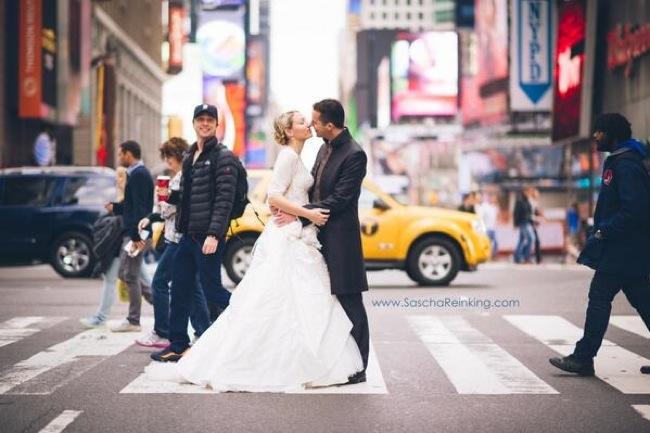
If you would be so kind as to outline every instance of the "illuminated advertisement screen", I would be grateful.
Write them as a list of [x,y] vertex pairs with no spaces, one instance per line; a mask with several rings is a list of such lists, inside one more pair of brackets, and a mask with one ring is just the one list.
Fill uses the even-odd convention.
[[553,126],[552,137],[553,141],[568,139],[579,134],[581,110],[582,77],[585,52],[584,48],[586,24],[585,15],[585,5],[584,0],[576,0],[568,2],[562,2],[559,6],[557,44],[554,71],[555,76],[553,110]]
[[204,75],[223,79],[245,79],[246,38],[244,27],[245,7],[232,10],[225,10],[205,11],[201,12],[196,37],[201,52],[202,68]]
[[246,105],[244,84],[233,82],[223,82],[217,78],[203,76],[203,93],[205,102],[216,106],[218,110],[218,125],[216,135],[220,142],[230,149],[239,157],[243,157],[245,152],[245,109]]
[[429,32],[419,34],[405,33],[398,34],[396,40],[393,44],[391,55],[391,81],[392,99],[391,116],[394,121],[406,116],[454,116],[458,109],[458,35],[454,32]]
[[250,39],[247,47],[248,55],[248,62],[246,67],[246,71],[248,98],[248,105],[247,114],[250,116],[262,116],[267,98],[267,78],[268,52],[267,39],[260,37],[255,37]]

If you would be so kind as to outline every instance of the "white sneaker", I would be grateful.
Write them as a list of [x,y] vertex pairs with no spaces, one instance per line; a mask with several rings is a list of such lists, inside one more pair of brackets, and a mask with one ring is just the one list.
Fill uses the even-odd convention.
[[135,340],[135,343],[139,345],[144,347],[159,348],[163,349],[168,347],[170,344],[170,340],[161,337],[153,330],[141,337]]
[[110,323],[109,328],[111,332],[141,332],[141,325],[134,325],[130,323],[126,318],[122,320],[111,324]]

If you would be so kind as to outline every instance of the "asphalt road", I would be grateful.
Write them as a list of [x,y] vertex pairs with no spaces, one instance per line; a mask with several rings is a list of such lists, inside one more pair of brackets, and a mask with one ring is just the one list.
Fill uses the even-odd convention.
[[[371,328],[373,354],[366,384],[311,391],[297,394],[212,393],[190,386],[165,387],[160,383],[149,383],[140,374],[149,363],[148,350],[131,344],[136,335],[112,334],[104,330],[85,331],[77,320],[95,311],[101,283],[97,280],[62,280],[46,266],[0,268],[0,432],[231,432],[568,432],[650,432],[650,414],[650,377],[639,374],[638,367],[650,361],[650,336],[622,294],[617,297],[605,343],[597,360],[597,378],[580,378],[562,374],[549,365],[548,357],[570,352],[583,323],[590,272],[577,267],[492,264],[474,273],[462,274],[449,288],[418,288],[402,272],[388,271],[369,273],[372,289],[365,297]],[[126,316],[126,304],[114,307],[114,319]],[[151,306],[145,305],[143,315],[152,316]]]

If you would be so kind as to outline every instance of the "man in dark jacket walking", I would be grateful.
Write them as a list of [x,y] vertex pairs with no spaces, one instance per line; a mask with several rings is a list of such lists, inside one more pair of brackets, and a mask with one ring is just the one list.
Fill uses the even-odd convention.
[[123,231],[127,241],[132,241],[134,246],[139,252],[133,256],[122,249],[120,253],[119,277],[124,281],[129,291],[129,312],[127,318],[110,329],[115,332],[137,332],[141,330],[140,323],[142,289],[139,276],[143,260],[142,252],[146,242],[139,237],[138,222],[149,214],[153,206],[153,198],[154,190],[153,181],[150,173],[141,160],[141,152],[140,145],[134,141],[126,141],[119,145],[118,157],[120,165],[127,168],[127,180],[124,200],[119,203],[111,203],[106,206],[107,210],[123,217]]
[[647,249],[650,244],[650,178],[641,160],[647,155],[644,146],[636,140],[632,139],[630,123],[621,114],[602,114],[596,121],[594,139],[600,152],[612,152],[605,161],[600,192],[594,218],[594,227],[584,249],[577,261],[596,270],[591,283],[583,338],[577,342],[574,353],[566,357],[550,359],[551,364],[562,370],[587,376],[595,374],[593,360],[600,347],[607,328],[611,310],[611,304],[616,294],[622,289],[630,303],[638,312],[645,324],[650,330],[650,256]]
[[192,145],[183,161],[181,187],[181,204],[177,211],[176,228],[178,233],[182,234],[173,263],[171,290],[170,334],[170,347],[150,355],[153,360],[164,362],[177,362],[188,348],[190,342],[187,331],[197,273],[210,309],[224,309],[229,305],[230,294],[223,286],[221,280],[221,263],[226,234],[230,224],[230,216],[235,201],[238,171],[236,158],[234,154],[217,141],[216,135],[217,119],[217,108],[212,105],[200,104],[194,110],[193,123],[198,141]]
[[[310,191],[310,203],[307,208],[321,208],[330,210],[330,220],[319,231],[318,238],[322,245],[322,253],[327,264],[331,282],[331,292],[336,296],[353,325],[351,333],[357,344],[362,357],[364,369],[350,377],[348,384],[365,382],[369,350],[369,330],[367,317],[361,293],[368,290],[368,286],[363,256],[358,211],[358,200],[360,195],[362,182],[366,174],[367,156],[361,147],[352,137],[348,129],[344,127],[344,111],[340,102],[332,99],[326,99],[313,105],[312,123],[317,135],[325,141],[318,153],[312,172],[314,183]],[[280,212],[275,220],[281,225],[294,220],[296,218]],[[303,225],[310,222],[303,220]]]

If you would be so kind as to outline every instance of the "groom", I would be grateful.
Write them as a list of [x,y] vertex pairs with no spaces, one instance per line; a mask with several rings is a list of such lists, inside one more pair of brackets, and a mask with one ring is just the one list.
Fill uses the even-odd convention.
[[[362,298],[362,292],[367,291],[368,287],[362,250],[358,212],[358,203],[363,179],[366,173],[367,157],[360,145],[352,138],[348,129],[344,127],[344,109],[338,100],[326,99],[313,104],[312,125],[317,135],[325,141],[318,153],[312,172],[315,182],[309,192],[310,203],[304,207],[330,209],[330,218],[326,225],[320,228],[318,238],[323,246],[321,251],[328,266],[331,283],[331,292],[336,296],[353,325],[351,333],[357,344],[363,360],[363,370],[349,377],[349,384],[365,382],[369,348],[369,331],[367,317]],[[276,215],[276,224],[281,225],[294,221],[295,217],[278,211]],[[311,222],[303,219],[303,226]]]

